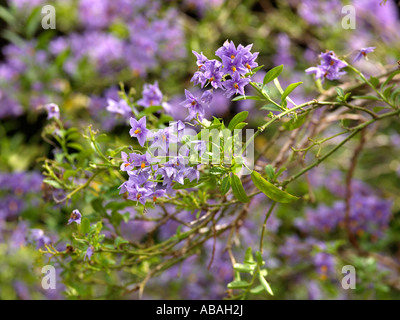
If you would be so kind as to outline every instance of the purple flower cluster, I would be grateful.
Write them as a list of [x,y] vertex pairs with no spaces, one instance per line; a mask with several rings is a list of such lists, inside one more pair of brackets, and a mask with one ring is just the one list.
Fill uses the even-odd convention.
[[338,58],[333,51],[328,51],[320,54],[320,60],[321,58],[320,64],[316,67],[310,67],[304,71],[308,74],[315,74],[315,78],[324,81],[325,79],[332,80],[339,80],[342,75],[346,74],[346,72],[340,70],[347,66],[347,64]]
[[[214,88],[205,92],[200,99],[196,98],[187,90],[185,90],[186,99],[182,104],[190,111],[187,120],[194,119],[198,117],[201,122],[204,117],[205,111],[202,104],[209,104],[212,98],[212,89],[217,89],[224,90],[227,97],[237,94],[244,95],[244,89],[251,81],[250,77],[246,76],[250,71],[259,65],[255,61],[258,56],[258,52],[251,53],[252,44],[245,47],[240,44],[237,48],[233,42],[226,41],[215,53],[222,61],[214,59],[210,60],[201,52],[192,51],[197,59],[196,63],[199,70],[194,73],[191,81],[196,85],[200,84],[202,88],[210,85]],[[229,80],[225,78],[229,76]]]
[[9,220],[17,217],[26,207],[31,201],[35,201],[37,200],[28,198],[29,195],[40,193],[43,178],[42,175],[36,172],[19,172],[17,173],[0,173],[0,220],[5,219]]
[[[144,76],[160,64],[182,58],[187,54],[183,46],[184,34],[181,24],[175,22],[180,18],[175,8],[164,9],[161,1],[138,1],[118,0],[114,1],[100,0],[78,0],[76,8],[81,25],[82,32],[77,33],[73,32],[51,39],[47,51],[43,50],[38,41],[33,40],[20,42],[3,47],[4,62],[0,63],[0,104],[5,107],[0,108],[0,118],[20,116],[25,111],[21,104],[19,92],[23,85],[25,91],[30,89],[30,107],[35,108],[42,107],[52,101],[60,102],[63,84],[54,79],[54,67],[50,67],[56,57],[65,56],[63,63],[60,67],[72,78],[79,77],[82,69],[90,69],[90,72],[110,76],[118,75],[123,70],[130,72],[135,76]],[[10,0],[18,9],[24,12],[42,4],[42,0],[29,1],[15,0]],[[105,104],[104,109],[108,106],[110,111],[119,114],[124,114],[128,112],[126,106],[118,100]],[[104,119],[110,128],[115,124],[114,120]],[[26,77],[26,72],[28,68],[33,75]]]
[[289,236],[279,250],[279,254],[284,258],[292,265],[297,265],[301,264],[306,265],[313,265],[321,280],[325,280],[335,275],[335,260],[334,256],[326,252],[327,247],[326,243],[310,237],[302,239],[297,236]]
[[305,233],[316,232],[327,232],[336,230],[338,228],[347,228],[347,223],[351,232],[359,236],[366,234],[370,235],[371,239],[375,240],[382,237],[389,224],[392,213],[391,212],[392,202],[387,200],[382,199],[372,194],[365,194],[361,192],[355,192],[350,201],[350,209],[348,221],[345,214],[346,210],[344,201],[337,201],[330,207],[321,205],[315,209],[308,209],[304,219],[300,218],[296,219],[295,223],[298,228]]
[[[120,186],[120,194],[128,193],[128,199],[139,202],[145,206],[147,199],[156,202],[157,198],[163,197],[169,194],[174,194],[173,186],[175,183],[184,184],[184,179],[191,181],[195,180],[199,181],[200,175],[197,164],[189,167],[187,158],[189,150],[188,148],[183,148],[181,141],[185,128],[185,124],[181,121],[174,122],[172,126],[153,132],[146,128],[146,116],[138,120],[131,118],[131,124],[130,135],[138,139],[139,144],[144,147],[146,141],[151,141],[147,147],[147,151],[143,154],[133,152],[128,154],[124,152],[121,153],[122,161],[120,169],[127,172],[129,179]],[[169,155],[168,152],[171,145],[176,145],[184,154]],[[194,149],[196,149],[197,142],[193,142],[195,143]],[[197,148],[201,153],[201,148]]]

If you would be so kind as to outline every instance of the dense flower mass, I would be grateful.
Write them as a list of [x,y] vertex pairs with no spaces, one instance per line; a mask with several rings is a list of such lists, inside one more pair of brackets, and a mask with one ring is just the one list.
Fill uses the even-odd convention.
[[[251,81],[250,76],[245,76],[250,73],[250,71],[259,65],[255,61],[258,56],[258,52],[254,53],[251,53],[252,45],[244,46],[240,44],[237,49],[233,41],[226,41],[215,53],[221,60],[210,60],[202,53],[193,52],[197,59],[196,63],[198,67],[198,71],[195,72],[191,80],[196,85],[200,84],[202,88],[209,84],[215,89],[219,89],[226,90],[226,94],[228,98],[235,94],[245,95],[244,88]],[[193,104],[198,108],[189,109],[191,120],[193,115],[197,113],[203,115],[202,108],[199,108],[197,103]],[[189,100],[187,92],[185,97]]]

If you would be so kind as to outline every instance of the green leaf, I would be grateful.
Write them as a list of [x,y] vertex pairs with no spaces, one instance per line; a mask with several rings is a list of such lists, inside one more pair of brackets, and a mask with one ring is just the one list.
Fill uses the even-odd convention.
[[255,265],[253,266],[242,264],[236,263],[233,267],[235,271],[246,273],[249,273],[253,271],[255,267]]
[[264,286],[260,284],[261,285],[259,285],[256,287],[251,289],[250,292],[253,294],[257,295],[264,291]]
[[282,110],[282,109],[273,104],[268,104],[264,105],[262,108],[261,106],[261,110],[273,111],[277,111],[281,112]]
[[228,129],[232,131],[235,127],[235,126],[241,122],[243,122],[248,116],[248,111],[244,111],[235,115],[228,125]]
[[268,283],[265,279],[260,273],[259,275],[259,280],[261,284],[268,293],[273,296],[274,294],[271,288]]
[[233,98],[232,101],[249,100],[254,100],[263,101],[265,100],[260,97],[256,96],[237,96]]
[[344,92],[342,88],[338,87],[335,88],[335,89],[338,94],[338,96],[343,97],[344,96]]
[[44,179],[43,182],[57,189],[61,189],[62,187],[58,182],[50,179]]
[[265,167],[265,171],[268,176],[269,180],[273,181],[275,177],[275,170],[273,166],[272,165],[268,165]]
[[261,191],[269,198],[277,202],[282,203],[290,203],[294,201],[299,199],[299,198],[292,195],[284,191],[283,191],[263,178],[258,172],[254,171],[253,171],[251,175],[252,180],[255,186]]
[[244,261],[244,264],[255,265],[254,256],[253,258],[252,249],[253,248],[249,247],[246,249]]
[[83,218],[81,222],[81,224],[80,229],[82,234],[86,234],[89,233],[90,229],[90,222],[88,218]]
[[400,74],[400,70],[397,70],[390,75],[389,76],[383,84],[382,83],[381,89],[385,87],[397,74]]
[[388,107],[376,106],[378,107],[374,107],[373,110],[373,112],[377,113],[378,112],[384,109],[388,109]]
[[272,81],[280,75],[283,70],[284,66],[282,65],[280,65],[268,71],[264,78],[263,83],[264,85]]
[[282,95],[282,99],[281,97],[282,102],[285,101],[289,94],[297,87],[303,83],[304,82],[296,82],[298,83],[293,83],[288,86],[285,90]]
[[40,12],[41,8],[39,7],[34,8],[29,16],[26,21],[25,31],[28,38],[30,38],[33,36],[37,29],[40,24],[41,17]]
[[230,178],[228,174],[223,180],[221,184],[221,194],[224,195],[229,191],[231,185],[230,184]]
[[265,263],[262,257],[261,252],[257,251],[256,254],[255,254],[258,265],[260,265],[260,266],[265,264]]
[[288,131],[296,129],[303,125],[306,119],[306,115],[303,115],[297,118],[292,118],[292,119],[284,123],[283,122],[283,127]]
[[162,106],[158,106],[154,105],[155,106],[151,106],[143,110],[143,113],[146,115],[153,114],[164,109],[163,108]]
[[370,100],[380,101],[381,99],[377,97],[368,95],[364,96],[352,96],[353,99],[357,99]]
[[394,85],[393,85],[389,87],[384,90],[383,95],[386,99],[390,99],[389,98],[391,94],[392,88],[393,90]]
[[16,19],[12,13],[6,8],[2,6],[0,6],[0,18],[7,22],[7,24],[9,24],[11,26],[15,24]]
[[232,190],[235,196],[240,202],[245,203],[249,202],[249,198],[248,198],[244,189],[242,183],[240,179],[236,174],[232,174],[231,178],[231,182]]
[[75,142],[70,142],[72,143],[67,143],[66,147],[67,146],[69,148],[76,149],[74,150],[82,151],[84,149],[80,144]]
[[369,81],[370,81],[372,85],[376,88],[378,87],[376,86],[378,86],[380,82],[378,78],[371,76]]
[[234,281],[230,283],[226,286],[230,289],[240,289],[249,287],[251,284],[249,282],[245,281]]
[[209,174],[217,175],[221,175],[225,173],[226,173],[226,169],[219,167],[212,167],[209,172],[211,173]]
[[245,122],[241,122],[237,124],[234,129],[239,130],[243,129],[248,123]]

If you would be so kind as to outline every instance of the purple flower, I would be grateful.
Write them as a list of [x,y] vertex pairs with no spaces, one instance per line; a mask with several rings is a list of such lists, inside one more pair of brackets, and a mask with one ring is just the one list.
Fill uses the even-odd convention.
[[244,88],[246,85],[250,83],[250,79],[248,78],[241,78],[238,72],[235,72],[232,76],[232,80],[227,80],[224,82],[224,86],[226,90],[226,94],[228,98],[235,94],[238,94],[245,95]]
[[222,75],[221,68],[221,64],[219,61],[215,60],[211,60],[207,62],[206,61],[205,67],[204,76],[210,83],[215,89],[219,88],[223,88],[221,83],[223,74]]
[[151,145],[152,148],[160,147],[163,151],[167,152],[170,142],[173,143],[177,143],[177,139],[176,135],[170,133],[171,127],[166,127],[168,128],[161,129],[157,131],[154,135],[154,140],[152,144]]
[[258,67],[258,63],[254,61],[258,58],[259,52],[255,52],[257,53],[245,55],[242,60],[242,62],[244,66],[247,70],[248,73],[251,69]]
[[205,65],[208,60],[208,58],[201,52],[200,54],[193,50],[192,49],[192,53],[196,56],[197,59],[196,63],[198,67],[199,71],[205,71]]
[[48,115],[47,119],[51,119],[54,118],[59,119],[60,115],[60,111],[58,105],[57,105],[53,103],[49,103],[51,104],[47,104],[43,107],[47,110],[48,114]]
[[211,102],[213,98],[213,94],[211,90],[208,90],[204,92],[200,98],[200,101],[201,103],[209,105]]
[[68,225],[72,223],[73,222],[75,222],[80,225],[81,224],[81,220],[82,216],[80,212],[78,211],[80,210],[75,209],[71,214],[70,219],[68,221]]
[[320,57],[321,59],[321,64],[316,67],[310,67],[304,71],[308,74],[315,74],[315,79],[321,79],[323,82],[325,78],[331,80],[339,80],[342,75],[347,73],[340,70],[348,65],[336,57],[333,51],[328,51],[325,53],[321,53]]
[[361,48],[358,52],[353,61],[353,63],[357,62],[358,61],[363,57],[365,57],[367,60],[367,54],[372,52],[374,51],[376,47],[368,47],[364,48]]
[[38,248],[42,247],[45,245],[50,244],[50,242],[51,242],[49,237],[45,236],[43,230],[39,229],[31,229],[30,238],[32,240],[36,242]]
[[129,171],[133,169],[134,167],[134,165],[132,163],[132,156],[131,158],[132,153],[128,155],[128,154],[122,151],[121,154],[121,155],[123,162],[120,167],[120,170],[123,171]]
[[87,257],[90,262],[92,256],[93,256],[95,248],[94,250],[94,247],[91,245],[89,245],[86,252],[84,257],[84,261],[85,261]]
[[172,132],[177,134],[177,137],[180,141],[182,138],[186,127],[185,124],[180,120],[177,121],[172,123],[172,129],[171,127]]
[[230,73],[228,74],[233,75],[236,73],[240,73],[238,74],[243,75],[247,73],[248,71],[243,65],[242,61],[242,57],[241,55],[237,55],[234,59],[231,59],[231,57],[223,56],[222,59],[223,67],[224,65],[223,72],[226,73]]
[[159,106],[163,105],[162,104],[163,95],[159,88],[157,80],[153,85],[149,84],[145,84],[144,87],[142,94],[142,99],[138,100],[137,104],[146,108],[154,105]]
[[193,96],[193,94],[189,91],[185,89],[185,92],[186,100],[180,104],[189,109],[189,115],[186,119],[186,120],[190,120],[195,119],[198,117],[201,122],[204,117],[205,112],[202,105],[197,98]]
[[202,88],[205,84],[207,82],[207,78],[205,76],[203,72],[197,71],[196,71],[190,81],[193,82],[194,85],[196,85],[200,84]]
[[146,127],[146,117],[143,117],[138,121],[132,117],[130,119],[130,123],[132,128],[129,132],[131,136],[132,137],[136,137],[138,140],[139,144],[143,147],[146,140],[147,135],[149,131]]
[[128,189],[129,195],[128,194],[128,199],[133,200],[139,202],[144,205],[145,205],[147,199],[149,199],[152,195],[152,188],[140,187],[136,185],[136,186],[132,187],[134,188]]
[[321,280],[325,280],[327,279],[329,274],[333,274],[335,270],[335,261],[333,256],[327,253],[323,252],[318,252],[314,257],[313,261]]
[[133,114],[131,109],[125,100],[116,101],[111,99],[107,99],[108,106],[106,108],[109,112],[118,114],[123,116],[124,117],[128,117]]

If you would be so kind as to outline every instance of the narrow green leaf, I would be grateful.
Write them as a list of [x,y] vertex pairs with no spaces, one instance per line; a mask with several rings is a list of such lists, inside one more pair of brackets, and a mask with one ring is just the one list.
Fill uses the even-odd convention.
[[261,110],[273,111],[277,111],[281,112],[282,110],[282,109],[273,104],[268,104],[264,105],[262,108],[261,106]]
[[230,289],[240,289],[249,287],[251,284],[249,282],[245,281],[234,281],[230,283],[226,286]]
[[86,234],[89,233],[90,229],[90,222],[88,218],[83,218],[81,222],[81,224],[80,229],[82,234]]
[[236,96],[236,97],[232,99],[232,101],[249,100],[254,100],[263,101],[265,100],[260,97],[256,96]]
[[285,90],[282,95],[282,99],[281,97],[282,102],[285,101],[289,94],[297,87],[303,83],[304,82],[296,82],[298,83],[293,83],[288,86]]
[[245,122],[241,122],[237,124],[234,129],[240,130],[244,128],[248,123]]
[[226,173],[226,169],[219,167],[212,167],[209,172],[211,173],[209,174],[217,175],[221,175],[225,173]]
[[264,291],[264,286],[260,285],[259,285],[256,287],[251,289],[250,292],[253,294],[257,295]]
[[382,83],[381,89],[385,87],[396,75],[400,74],[400,70],[397,70],[390,75],[389,76],[383,84]]
[[368,95],[364,96],[352,96],[353,99],[358,99],[369,100],[373,100],[380,101],[381,99],[377,97],[373,96]]
[[274,294],[271,288],[268,283],[265,279],[260,273],[259,275],[259,279],[261,284],[268,293],[273,296]]
[[235,115],[228,125],[228,129],[233,130],[238,123],[245,121],[248,116],[248,111],[244,111]]
[[283,70],[284,66],[282,65],[280,65],[268,71],[264,78],[263,83],[264,85],[272,81],[280,75]]
[[57,189],[61,189],[62,187],[58,182],[50,179],[44,179],[43,182]]
[[268,179],[272,181],[273,181],[275,177],[275,170],[273,166],[272,165],[268,165],[265,167],[265,171],[268,176]]
[[299,198],[292,195],[284,191],[283,191],[263,178],[258,172],[254,171],[253,171],[251,175],[254,185],[268,197],[273,200],[277,202],[284,203],[289,203],[293,201],[298,200]]
[[296,129],[303,125],[306,119],[306,115],[303,115],[297,118],[292,118],[292,119],[284,123],[283,122],[283,127],[288,131]]
[[240,179],[236,174],[232,174],[231,178],[231,182],[232,190],[235,196],[240,202],[245,203],[249,202],[249,198],[248,198],[244,189],[242,183]]
[[143,110],[143,113],[146,115],[153,114],[164,109],[163,108],[162,106],[158,106],[154,105],[155,106],[151,106]]
[[255,265],[254,256],[253,258],[252,249],[253,248],[249,247],[246,249],[244,261],[245,264]]
[[256,266],[252,266],[243,264],[236,263],[233,267],[235,271],[246,273],[249,273],[253,271],[255,267]]
[[372,85],[376,88],[377,88],[380,82],[378,78],[371,76],[369,81],[370,81]]
[[338,94],[338,96],[343,97],[344,96],[344,92],[342,88],[338,87],[335,88],[335,89]]
[[221,194],[224,195],[229,191],[231,185],[230,184],[230,178],[228,174],[223,180],[221,186]]

